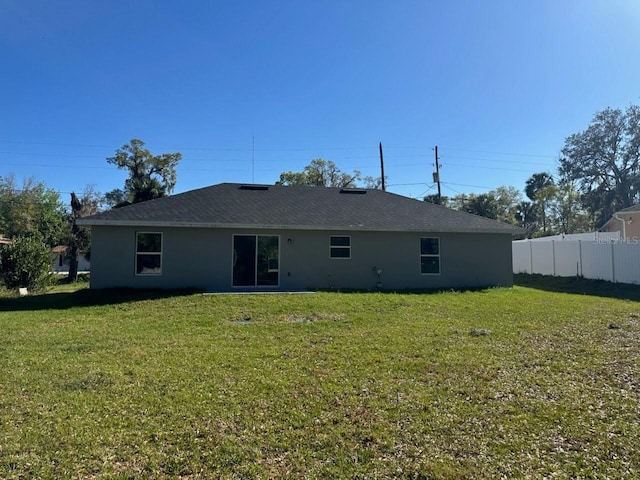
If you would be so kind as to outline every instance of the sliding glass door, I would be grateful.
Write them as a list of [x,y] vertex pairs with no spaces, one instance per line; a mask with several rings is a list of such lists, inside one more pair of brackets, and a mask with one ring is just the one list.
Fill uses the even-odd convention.
[[233,286],[277,286],[279,282],[279,237],[262,235],[234,235],[233,240]]

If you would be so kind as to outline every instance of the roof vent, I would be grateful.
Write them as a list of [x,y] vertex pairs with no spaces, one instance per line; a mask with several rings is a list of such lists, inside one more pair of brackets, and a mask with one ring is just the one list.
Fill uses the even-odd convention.
[[269,186],[263,185],[247,184],[249,185],[242,185],[238,188],[241,190],[264,191],[269,190]]
[[368,192],[367,191],[362,189],[348,188],[342,188],[340,191],[341,194],[365,194]]

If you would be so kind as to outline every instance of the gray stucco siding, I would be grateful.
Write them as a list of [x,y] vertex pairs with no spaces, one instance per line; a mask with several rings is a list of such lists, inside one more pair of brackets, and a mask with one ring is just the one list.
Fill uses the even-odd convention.
[[[92,288],[123,287],[148,288],[172,288],[195,287],[211,291],[234,291],[232,284],[233,234],[278,235],[280,240],[279,271],[279,285],[275,287],[254,287],[258,290],[292,290],[309,288],[362,289],[375,289],[380,281],[382,289],[483,287],[493,285],[512,285],[511,234],[492,234],[400,232],[331,231],[186,228],[145,228],[92,226]],[[136,248],[136,232],[162,232],[162,273],[158,275],[135,275]],[[438,237],[440,241],[440,275],[425,275],[420,273],[420,237]],[[333,235],[345,235],[351,237],[351,259],[331,259],[329,239]],[[379,277],[375,271],[379,269],[383,271]]]
[[[296,283],[306,282],[305,286],[309,288],[376,288],[378,281],[382,284],[381,288],[393,290],[400,289],[481,287],[495,285],[512,285],[511,257],[510,252],[511,236],[495,234],[466,234],[371,232],[294,232],[292,247],[283,252],[283,271],[290,263],[294,270],[290,275],[302,277]],[[436,237],[440,239],[440,274],[430,275],[420,273],[420,237]],[[330,259],[328,247],[329,235],[342,234],[351,236],[351,259]],[[379,268],[382,272],[379,278],[376,272]],[[310,255],[312,251],[320,252],[316,255]]]
[[[127,287],[140,288],[178,288],[193,287],[211,289],[217,289],[230,284],[230,239],[206,229],[159,228],[155,227],[145,228],[92,226],[92,257],[94,268],[91,277],[91,288]],[[162,233],[162,270],[160,275],[136,275],[136,232],[152,232]]]

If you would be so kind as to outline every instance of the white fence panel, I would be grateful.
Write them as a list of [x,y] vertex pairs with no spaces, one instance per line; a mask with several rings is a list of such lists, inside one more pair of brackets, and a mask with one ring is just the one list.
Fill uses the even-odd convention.
[[532,273],[546,275],[554,275],[553,244],[553,242],[530,242],[531,252],[531,256]]
[[640,284],[640,243],[627,243],[618,241],[613,243],[601,243],[597,241],[517,241],[512,243],[513,273],[529,273],[559,276],[574,276],[581,275],[586,278],[625,283]]
[[565,277],[576,276],[580,275],[580,245],[579,241],[558,241],[553,243],[554,248],[555,270],[555,275]]
[[512,251],[513,273],[532,273],[531,270],[530,242],[512,242]]
[[637,284],[640,283],[640,245],[636,244],[623,243],[623,244],[614,244],[614,264],[615,280],[616,282]]
[[599,244],[595,242],[581,242],[582,250],[582,274],[585,278],[611,281],[615,281],[613,275],[612,252],[613,244]]

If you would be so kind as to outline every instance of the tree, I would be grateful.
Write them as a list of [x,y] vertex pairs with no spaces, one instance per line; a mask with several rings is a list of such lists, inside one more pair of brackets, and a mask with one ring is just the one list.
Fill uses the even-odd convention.
[[516,206],[516,216],[518,220],[518,225],[525,229],[527,238],[531,237],[539,229],[538,212],[538,208],[533,202],[521,201]]
[[310,185],[306,172],[292,172],[290,171],[281,173],[279,179],[276,183],[276,185]]
[[547,229],[547,219],[546,215],[547,205],[547,198],[549,191],[546,193],[539,193],[545,189],[554,186],[555,182],[551,174],[543,172],[533,174],[527,181],[525,188],[525,194],[533,203],[533,205],[540,217],[542,224],[543,233],[546,233]]
[[[452,198],[447,200],[447,206],[452,209],[461,211],[465,211],[465,207],[466,203],[469,199],[470,195],[463,193],[459,193],[461,194],[456,195]],[[432,203],[437,203],[437,194],[432,197],[435,201]]]
[[526,181],[525,192],[526,196],[532,201],[536,201],[536,193],[541,189],[554,184],[555,182],[551,174],[546,172],[541,172],[539,173],[535,173]]
[[10,175],[6,177],[0,177],[0,233],[9,238],[38,235],[43,242],[50,247],[57,245],[61,240],[66,216],[66,211],[58,193],[46,187],[45,183],[37,182],[34,178],[29,178],[23,181],[22,187],[18,187],[14,176]]
[[120,189],[115,189],[104,194],[104,204],[112,208],[116,208],[128,205],[132,203],[129,200],[129,196],[124,190]]
[[515,187],[509,186],[502,186],[486,193],[480,194],[460,194],[455,196],[448,204],[452,208],[488,218],[494,219],[503,222],[518,225],[519,221],[517,217],[517,206],[521,199],[521,194]]
[[46,285],[51,265],[51,259],[50,248],[36,235],[20,236],[14,238],[11,244],[5,246],[0,249],[0,273],[6,287],[10,289],[25,288],[36,291],[42,289]]
[[498,208],[495,196],[491,191],[487,193],[479,194],[470,194],[464,203],[462,210],[467,212],[473,214],[492,219],[498,219]]
[[99,212],[102,201],[102,197],[94,191],[91,187],[87,187],[80,198],[73,192],[71,192],[71,213],[69,217],[69,222],[68,243],[69,247],[67,257],[69,260],[69,271],[67,279],[70,283],[77,281],[78,267],[78,256],[81,252],[88,256],[91,241],[90,230],[88,227],[81,226],[76,223],[77,219]]
[[171,194],[175,188],[177,175],[175,169],[182,157],[181,153],[167,153],[153,156],[149,150],[144,148],[144,142],[137,139],[132,139],[129,144],[124,145],[118,149],[113,157],[107,158],[107,162],[115,165],[120,169],[127,169],[130,177],[125,181],[124,190],[117,189],[107,193],[105,197],[113,207],[117,207],[161,197]]
[[[370,189],[381,190],[382,188],[382,177],[380,176],[378,177],[366,176],[363,178],[364,186],[365,188]],[[386,184],[388,180],[388,176],[385,175],[384,179]]]
[[559,170],[563,182],[577,182],[578,190],[583,196],[582,201],[595,220],[597,226],[601,226],[614,212],[637,203],[640,199],[640,106],[630,105],[625,111],[609,108],[596,113],[590,124],[585,131],[571,135],[565,139]]
[[548,231],[543,231],[543,235],[547,233],[559,234],[563,233],[568,234],[585,232],[591,230],[591,225],[588,214],[582,206],[581,197],[574,184],[565,182],[558,185],[552,184],[542,189],[537,192],[537,197],[543,198],[544,202],[547,207]]
[[361,178],[360,172],[356,170],[351,174],[341,171],[334,162],[321,159],[314,159],[306,166],[302,172],[282,172],[276,185],[306,185],[328,187],[354,187]]
[[509,223],[515,225],[519,224],[517,217],[517,206],[522,199],[521,192],[512,186],[500,186],[490,192],[492,193],[495,199],[497,211],[497,220],[505,223]]
[[430,203],[437,204],[447,207],[451,206],[449,197],[445,196],[440,196],[440,199],[437,194],[429,194],[429,195],[424,196],[423,201]]

